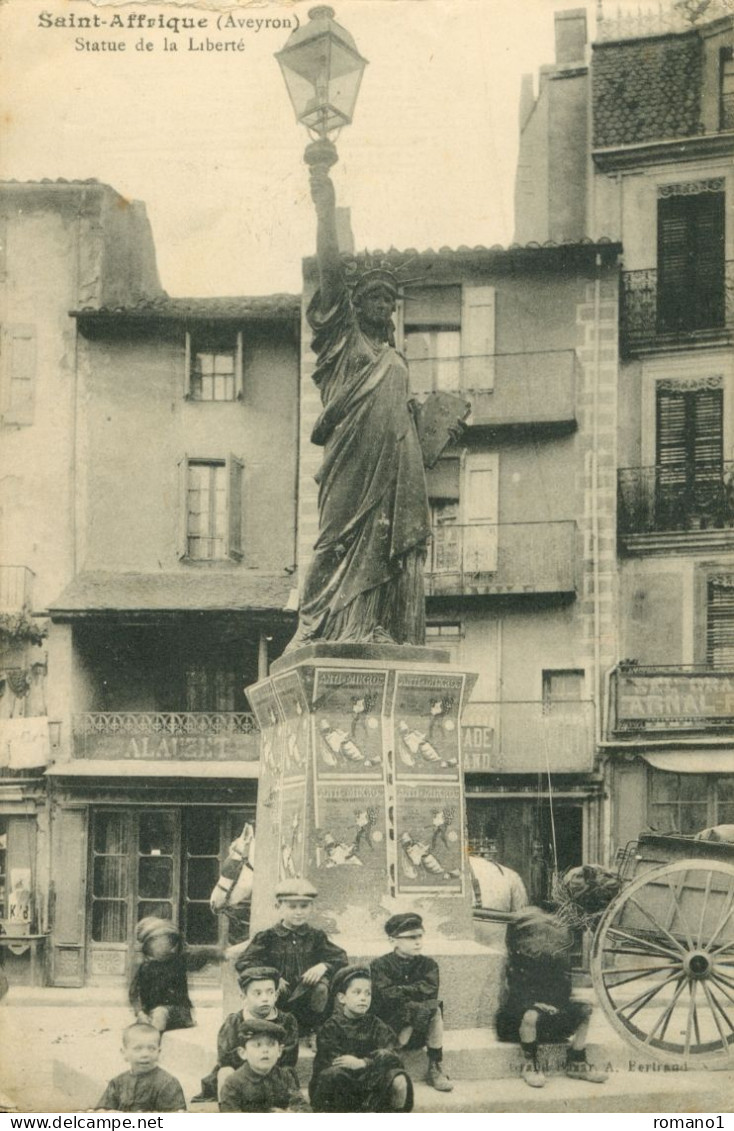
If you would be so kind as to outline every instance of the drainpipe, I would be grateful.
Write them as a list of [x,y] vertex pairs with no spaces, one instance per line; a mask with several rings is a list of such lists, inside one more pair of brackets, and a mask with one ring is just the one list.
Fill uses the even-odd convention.
[[598,416],[599,406],[600,330],[600,315],[601,295],[600,291],[601,255],[597,251],[594,287],[594,333],[592,410],[593,422],[591,472],[592,536],[592,558],[594,601],[594,687],[595,709],[595,743],[597,751],[602,738],[601,667],[601,645],[600,641],[601,629],[599,542],[599,519],[598,500],[599,478],[598,466],[599,428]]

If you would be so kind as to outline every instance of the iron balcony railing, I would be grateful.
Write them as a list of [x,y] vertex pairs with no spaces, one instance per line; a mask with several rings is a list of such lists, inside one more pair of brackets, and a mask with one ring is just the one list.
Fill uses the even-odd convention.
[[472,405],[471,424],[497,427],[509,425],[571,423],[576,419],[576,389],[580,384],[580,365],[575,350],[547,350],[465,357],[460,356],[415,358],[408,359],[411,392],[419,399],[435,390],[464,391]]
[[661,285],[658,271],[654,269],[622,272],[621,334],[623,351],[627,353],[679,344],[720,335],[734,330],[734,260],[724,263],[723,277],[713,280],[707,285],[667,286]]
[[468,703],[462,717],[462,746],[464,770],[493,773],[557,773],[587,771],[593,769],[594,751],[594,703],[589,700],[535,700],[531,701],[482,701]]
[[679,531],[734,528],[734,461],[706,464],[684,465],[678,464],[618,469],[618,529],[620,535],[628,535]]
[[571,593],[575,591],[576,577],[576,523],[571,520],[529,523],[490,523],[460,524],[448,522],[434,526],[428,553],[426,587],[428,595],[504,593]]
[[32,608],[32,583],[34,575],[30,569],[24,566],[14,565],[0,565],[0,612],[4,613],[17,612]]
[[106,711],[76,714],[72,721],[74,756],[80,758],[161,758],[178,759],[197,758],[207,760],[244,758],[250,760],[258,755],[259,729],[254,714],[247,712],[170,712]]

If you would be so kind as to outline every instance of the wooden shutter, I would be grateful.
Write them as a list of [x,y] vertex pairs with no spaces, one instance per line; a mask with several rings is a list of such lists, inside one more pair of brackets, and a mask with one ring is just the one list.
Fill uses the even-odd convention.
[[734,573],[710,579],[708,583],[707,620],[707,662],[716,667],[734,670]]
[[228,532],[226,552],[227,556],[238,560],[242,558],[242,485],[243,463],[237,457],[230,455],[228,462]]
[[28,425],[33,423],[35,406],[37,359],[36,328],[32,325],[15,325],[7,327],[4,337],[5,359],[4,376],[3,419],[8,424]]
[[191,368],[192,362],[191,339],[191,334],[187,331],[185,332],[184,355],[184,372],[183,376],[184,382],[184,399],[191,399]]
[[662,332],[690,331],[721,326],[724,319],[724,241],[725,199],[723,191],[665,196],[658,200],[658,329]]
[[53,985],[75,987],[84,985],[84,956],[86,909],[87,816],[85,810],[59,808],[54,814],[52,830],[53,855],[52,862],[52,877],[54,889],[52,932],[53,951],[52,964]]
[[495,321],[495,287],[463,285],[462,290],[462,318],[461,325],[462,347],[462,374],[460,387],[469,390],[475,389],[490,390],[494,385]]
[[176,530],[176,552],[179,560],[186,558],[188,554],[188,471],[189,457],[185,454],[178,462],[178,471],[177,475],[178,483],[177,496],[178,500]]
[[723,389],[705,389],[686,391],[659,389],[657,397],[656,476],[657,506],[667,508],[669,518],[708,509],[716,505],[720,490],[723,453]]
[[469,453],[466,457],[464,469],[462,498],[463,552],[463,567],[465,572],[493,572],[497,570],[498,547],[498,497],[499,453]]

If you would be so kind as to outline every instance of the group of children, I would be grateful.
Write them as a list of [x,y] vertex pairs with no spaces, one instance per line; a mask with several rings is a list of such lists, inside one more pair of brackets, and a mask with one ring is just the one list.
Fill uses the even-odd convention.
[[[384,925],[393,950],[367,965],[350,963],[346,952],[309,923],[317,891],[306,879],[293,879],[276,887],[277,925],[256,934],[235,961],[243,1008],[225,1018],[217,1038],[217,1061],[192,1103],[217,1101],[221,1112],[313,1111],[318,1112],[411,1112],[414,1086],[401,1058],[403,1051],[426,1048],[428,1060],[426,1082],[438,1091],[449,1092],[454,1086],[442,1068],[443,1015],[437,962],[422,954],[424,930],[421,917],[414,913],[395,914]],[[148,919],[137,926],[144,958],[130,990],[137,1020],[124,1031],[122,1053],[130,1069],[110,1082],[96,1110],[165,1112],[186,1110],[183,1092],[177,1080],[158,1066],[163,1031],[193,1024],[186,980],[189,961],[174,927],[166,920]],[[538,963],[511,952],[510,975],[516,982],[497,1021],[501,1039],[520,1040],[529,1068],[523,1076],[534,1087],[545,1082],[537,1064],[537,1042],[545,1035],[571,1037],[568,1075],[600,1082],[602,1077],[587,1066],[583,1049],[590,1008],[570,1000],[570,979],[558,971],[552,994],[538,985]],[[307,1103],[295,1072],[301,1037],[316,1044]]]

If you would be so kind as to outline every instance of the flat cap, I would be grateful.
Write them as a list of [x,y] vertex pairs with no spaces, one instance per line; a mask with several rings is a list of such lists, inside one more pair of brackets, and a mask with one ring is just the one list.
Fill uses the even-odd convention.
[[179,933],[172,921],[152,916],[148,916],[139,921],[136,928],[136,936],[139,943],[143,944],[155,936],[165,934],[179,938]]
[[275,888],[275,898],[280,900],[285,899],[315,899],[318,894],[317,889],[306,878],[296,877],[279,882]]
[[260,981],[273,981],[277,988],[280,978],[280,973],[276,968],[263,966],[254,966],[243,969],[238,973],[238,984],[243,991],[250,983]]
[[345,992],[349,984],[354,980],[358,978],[365,978],[370,981],[372,980],[371,974],[369,968],[363,965],[355,964],[350,964],[340,969],[335,975],[332,982],[333,994]]
[[391,916],[385,923],[384,928],[387,935],[392,938],[396,938],[419,931],[423,931],[423,921],[421,916],[415,913],[401,913]]
[[281,1025],[271,1021],[247,1018],[249,1019],[241,1019],[237,1027],[237,1040],[243,1045],[250,1039],[262,1035],[267,1035],[283,1043],[285,1039],[285,1029]]

